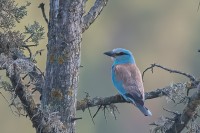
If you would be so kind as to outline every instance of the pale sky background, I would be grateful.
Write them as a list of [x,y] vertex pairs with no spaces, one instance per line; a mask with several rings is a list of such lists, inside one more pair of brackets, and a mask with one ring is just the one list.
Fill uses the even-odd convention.
[[[113,95],[117,93],[112,84],[110,70],[112,65],[111,60],[107,56],[103,55],[104,52],[112,49],[118,47],[126,48],[132,51],[137,64],[141,71],[143,71],[153,63],[157,63],[167,67],[183,71],[199,77],[200,73],[200,60],[199,62],[200,55],[197,51],[200,47],[200,12],[197,11],[199,0],[125,0],[110,0],[101,15],[83,35],[81,64],[83,67],[80,72],[80,79],[78,95],[79,100],[85,97],[85,91],[89,93],[91,97],[99,96],[101,97]],[[162,110],[163,107],[173,110],[180,110],[179,107],[174,108],[174,104],[171,102],[166,103],[166,97],[148,100],[144,103],[151,111],[154,115],[151,117],[144,117],[132,104],[116,104],[121,114],[117,114],[117,119],[116,121],[110,112],[106,112],[107,120],[107,124],[104,118],[103,111],[99,112],[95,119],[95,124],[94,126],[87,110],[85,112],[79,111],[77,113],[77,117],[82,117],[82,120],[77,121],[77,133],[134,133],[148,133],[150,128],[149,124],[153,122],[163,115],[168,116],[169,114]],[[5,100],[0,95],[0,132],[3,133],[35,133],[29,118],[14,116],[11,112]],[[155,69],[153,75],[150,71],[146,73],[144,81],[145,91],[149,91],[164,87],[173,83],[187,81],[188,79],[179,75],[169,73],[159,69]],[[48,9],[49,3],[44,0],[35,0],[28,8],[28,15],[17,25],[17,29],[23,32],[24,30],[24,25],[31,24],[35,21],[39,22],[44,26],[47,32],[47,26],[42,16],[40,9],[37,8],[41,1],[42,2],[46,3],[46,13],[48,16]],[[45,50],[42,57],[38,57],[38,66],[45,71],[46,51],[47,38],[46,38],[40,42],[40,46],[34,50],[44,48]],[[24,4],[25,0],[17,0],[19,5]],[[1,89],[0,91],[9,99],[9,95]],[[89,0],[88,9],[95,0]],[[94,114],[97,108],[93,108],[92,113]]]

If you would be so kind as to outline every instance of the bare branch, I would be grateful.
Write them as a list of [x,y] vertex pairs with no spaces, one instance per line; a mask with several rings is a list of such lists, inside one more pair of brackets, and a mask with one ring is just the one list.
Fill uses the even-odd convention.
[[109,0],[96,0],[94,4],[89,11],[84,17],[83,15],[83,19],[82,32],[83,32],[89,28],[91,24],[95,21],[98,16],[99,16],[103,9],[106,5],[108,1]]
[[177,70],[173,70],[162,66],[154,63],[155,64],[151,64],[151,66],[144,70],[144,72],[142,74],[142,78],[144,78],[144,76],[145,72],[149,70],[150,68],[153,74],[153,68],[156,67],[163,69],[171,73],[175,73],[180,74],[187,77],[188,78],[192,81],[194,81],[192,82],[196,81],[195,77],[187,73],[182,72]]
[[48,20],[46,16],[45,11],[44,5],[46,4],[42,3],[37,7],[40,8],[41,8],[42,13],[43,17],[45,20],[48,25]]
[[[191,119],[196,119],[195,114],[196,116],[197,111],[196,113],[198,107],[200,104],[200,86],[199,84],[197,92],[194,92],[194,93],[191,97],[189,102],[183,111],[184,112],[180,115],[178,115],[178,118],[176,118],[176,120],[173,124],[166,132],[167,133],[180,133],[188,123]],[[176,115],[175,118],[176,117],[177,117]]]
[[[82,100],[77,102],[77,110],[84,110],[88,108],[89,107],[91,107],[103,105],[108,105],[117,103],[121,103],[128,102],[126,101],[119,95],[115,95],[115,96],[106,97],[104,98],[100,97],[96,97],[92,99],[88,100]],[[173,84],[173,88],[172,86],[167,86],[163,88],[154,89],[156,90],[154,91],[147,92],[145,93],[145,97],[146,101],[148,99],[152,99],[164,96],[168,96],[167,94],[173,90],[174,90],[174,87],[179,86],[181,86],[176,88],[178,92],[178,89],[182,89],[187,88],[186,84],[187,84],[187,82],[185,83],[179,83]],[[200,81],[195,81],[195,84],[192,84],[194,85],[189,88],[191,89],[196,88]]]
[[32,34],[26,39],[25,39],[24,43],[25,41],[25,43],[29,41],[29,39],[31,39],[32,38],[34,34]]
[[29,54],[28,60],[29,59],[33,58],[32,57],[32,52],[28,46],[26,45],[22,45],[22,47],[26,48],[28,50]]

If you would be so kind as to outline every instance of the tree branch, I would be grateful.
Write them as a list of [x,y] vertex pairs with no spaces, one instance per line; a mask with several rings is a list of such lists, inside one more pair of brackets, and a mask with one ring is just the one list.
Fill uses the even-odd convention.
[[144,70],[144,72],[142,74],[142,80],[144,77],[145,72],[149,70],[150,68],[153,74],[153,68],[156,67],[160,68],[167,71],[171,73],[175,73],[185,76],[190,79],[190,80],[194,82],[195,81],[196,81],[195,77],[194,76],[187,73],[182,72],[177,70],[173,70],[162,66],[154,63],[155,64],[151,64],[151,66]]
[[[20,100],[22,104],[24,109],[31,120],[33,124],[33,128],[34,126],[37,130],[41,123],[43,116],[39,107],[39,105],[36,105],[34,101],[33,96],[31,92],[27,90],[27,85],[29,84],[24,84],[22,80],[24,79],[22,78],[21,78],[20,74],[16,69],[17,65],[19,65],[20,64],[15,64],[14,60],[6,55],[3,56],[5,57],[1,56],[2,62],[0,62],[0,69],[6,69],[8,75],[7,75],[11,82],[12,86],[13,89],[9,92],[14,92],[15,94]],[[27,75],[29,75],[30,81],[28,82],[32,82],[32,83],[39,92],[41,93],[44,80],[42,74],[37,70],[36,66],[34,66],[32,71],[28,73],[24,78],[28,76]],[[22,53],[21,56],[16,59],[17,60],[18,58],[22,59],[26,58],[25,57]],[[13,73],[9,73],[9,71],[13,71]],[[13,68],[12,67],[11,67],[9,66],[13,66]],[[10,70],[11,68],[12,68],[12,70]]]
[[[102,105],[108,105],[118,103],[122,103],[126,102],[120,95],[117,95],[113,96],[103,98],[101,97],[96,97],[92,99],[84,100],[86,99],[77,102],[77,110],[83,110],[83,111],[89,107],[92,107]],[[154,91],[148,92],[145,93],[145,99],[152,99],[164,96],[169,96],[171,91],[175,88],[178,89],[175,91],[179,91],[181,89],[187,88],[187,89],[191,89],[196,88],[200,81],[195,81],[197,82],[193,83],[193,86],[191,86],[188,88],[187,84],[189,82],[183,83],[178,83],[168,86],[167,86],[163,88],[159,88]]]
[[100,14],[103,9],[106,5],[108,1],[109,0],[96,0],[94,4],[86,15],[84,16],[83,17],[82,33],[90,27],[90,26],[96,19]]
[[198,107],[200,104],[200,86],[199,84],[197,92],[194,92],[194,93],[191,97],[187,105],[183,111],[184,112],[180,115],[175,116],[175,121],[171,127],[165,132],[167,133],[180,133],[186,126],[191,119],[196,119],[195,114],[196,116],[197,111],[196,113]]
[[40,8],[41,8],[42,14],[44,19],[47,24],[48,24],[48,20],[46,16],[45,11],[44,5],[46,4],[42,3],[37,7]]
[[41,123],[42,118],[38,110],[38,108],[34,101],[32,96],[28,96],[27,98],[27,94],[28,95],[25,90],[25,86],[22,84],[21,79],[19,75],[15,74],[10,77],[10,80],[14,88],[16,88],[15,91],[16,95],[18,96],[22,103],[25,110],[26,110],[27,114],[31,120],[33,124],[33,127],[38,128],[40,123]]

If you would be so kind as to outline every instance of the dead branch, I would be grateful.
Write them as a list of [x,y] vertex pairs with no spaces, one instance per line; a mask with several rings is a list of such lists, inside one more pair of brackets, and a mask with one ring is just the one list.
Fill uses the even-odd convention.
[[158,64],[154,64],[156,63],[152,64],[151,65],[151,66],[144,70],[144,72],[142,74],[142,80],[144,77],[145,72],[151,69],[151,70],[153,74],[153,68],[156,67],[160,68],[167,71],[171,73],[175,73],[185,76],[190,79],[190,80],[194,82],[195,81],[196,81],[195,77],[194,76],[187,73],[182,72],[177,70],[170,69],[162,66]]
[[45,11],[44,5],[46,4],[42,3],[37,7],[40,8],[41,8],[42,14],[44,19],[47,24],[48,24],[48,20],[46,16]]

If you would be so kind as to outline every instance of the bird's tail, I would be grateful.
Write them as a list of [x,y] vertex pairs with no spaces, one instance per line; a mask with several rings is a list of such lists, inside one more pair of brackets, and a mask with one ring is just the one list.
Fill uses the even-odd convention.
[[141,112],[146,116],[152,116],[152,114],[150,110],[148,109],[143,105],[143,106],[137,103],[136,104],[136,105]]

